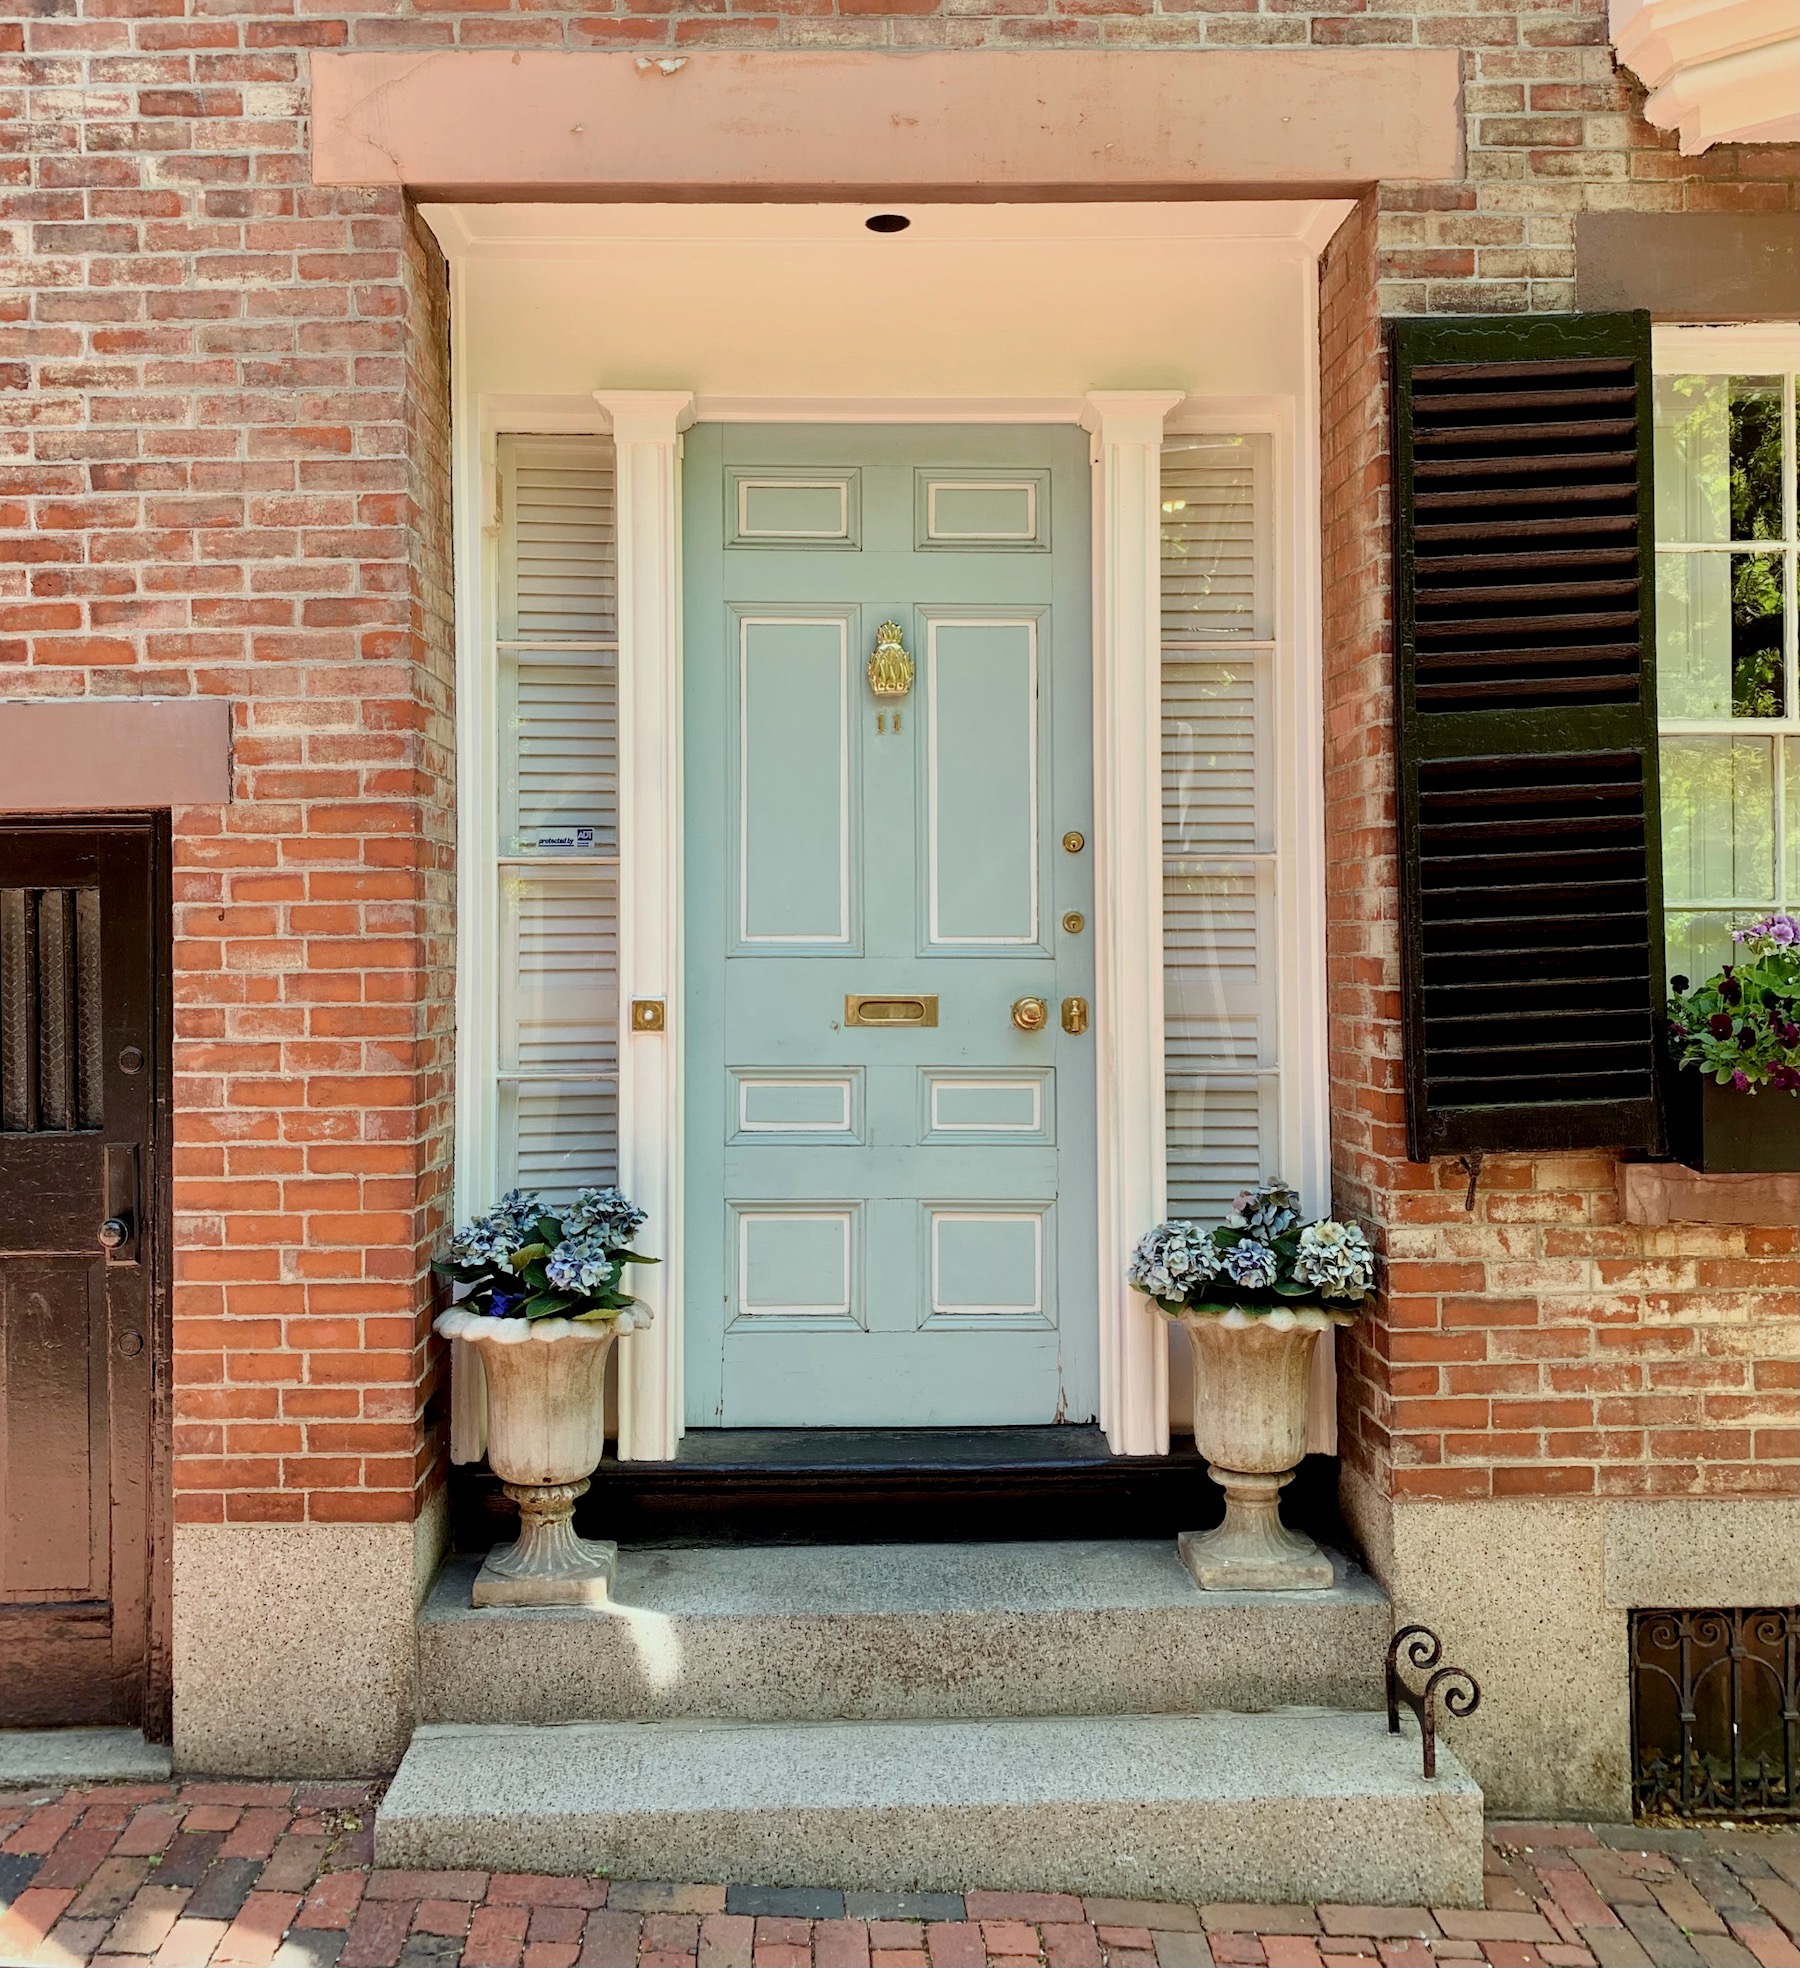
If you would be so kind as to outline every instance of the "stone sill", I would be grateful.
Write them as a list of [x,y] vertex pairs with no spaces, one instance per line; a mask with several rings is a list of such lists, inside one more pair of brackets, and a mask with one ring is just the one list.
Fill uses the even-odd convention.
[[1703,1174],[1674,1163],[1619,1163],[1618,1182],[1622,1218],[1629,1223],[1660,1226],[1674,1222],[1789,1227],[1800,1221],[1800,1174]]

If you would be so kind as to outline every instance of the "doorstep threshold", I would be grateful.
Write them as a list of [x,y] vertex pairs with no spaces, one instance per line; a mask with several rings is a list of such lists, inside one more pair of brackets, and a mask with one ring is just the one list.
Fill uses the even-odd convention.
[[1007,1470],[1105,1465],[1114,1459],[1097,1424],[958,1428],[738,1428],[690,1429],[684,1434],[673,1463],[677,1469],[758,1471]]

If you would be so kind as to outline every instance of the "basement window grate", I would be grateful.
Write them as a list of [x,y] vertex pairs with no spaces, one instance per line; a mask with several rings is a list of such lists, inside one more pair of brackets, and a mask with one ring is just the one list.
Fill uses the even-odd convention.
[[1697,1818],[1800,1818],[1800,1608],[1635,1610],[1630,1615],[1634,1808],[1638,1816],[1674,1815]]
[[95,888],[0,888],[0,1134],[31,1134],[98,1130],[102,1124],[103,1069],[102,1064],[100,898]]

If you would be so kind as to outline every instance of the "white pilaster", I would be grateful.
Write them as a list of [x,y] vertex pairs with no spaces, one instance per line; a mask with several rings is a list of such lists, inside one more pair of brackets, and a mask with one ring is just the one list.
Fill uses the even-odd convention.
[[[619,1453],[623,1459],[666,1460],[674,1456],[682,1426],[682,992],[680,554],[680,432],[693,420],[693,395],[678,391],[595,391],[595,399],[610,418],[615,443],[618,546],[620,891],[619,896],[619,1153],[621,1186],[649,1215],[645,1244],[662,1262],[635,1270],[631,1287],[656,1308],[654,1325],[619,1342]],[[667,1007],[663,1031],[633,1032],[629,1008],[634,999],[660,1000]]]
[[1131,1246],[1161,1215],[1165,1191],[1162,933],[1160,556],[1161,458],[1164,418],[1184,397],[1173,391],[1089,392],[1082,421],[1092,438],[1094,553],[1094,662],[1096,999],[1094,1023],[1098,1080],[1100,1419],[1115,1454],[1164,1454],[1169,1446],[1167,1341],[1163,1321],[1126,1283],[1125,1266]]

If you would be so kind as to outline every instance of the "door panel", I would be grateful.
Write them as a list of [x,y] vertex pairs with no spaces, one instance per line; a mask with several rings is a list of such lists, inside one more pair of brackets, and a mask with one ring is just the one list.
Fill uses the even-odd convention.
[[0,1659],[0,1726],[145,1721],[150,1601],[151,1404],[159,1199],[153,1131],[156,1091],[157,837],[150,825],[0,827]]
[[[1078,432],[1053,429],[699,427],[688,435],[684,473],[686,816],[687,1381],[689,1426],[886,1426],[1081,1421],[1095,1413],[1094,1087],[1091,1039],[1060,1029],[1059,1000],[1091,994],[1091,857],[1061,847],[1065,832],[1092,833],[1086,445]],[[864,675],[878,628],[898,622],[917,669],[909,697],[877,700]],[[1044,1030],[1015,1026],[1013,1002],[1035,995],[1050,1007]]]

